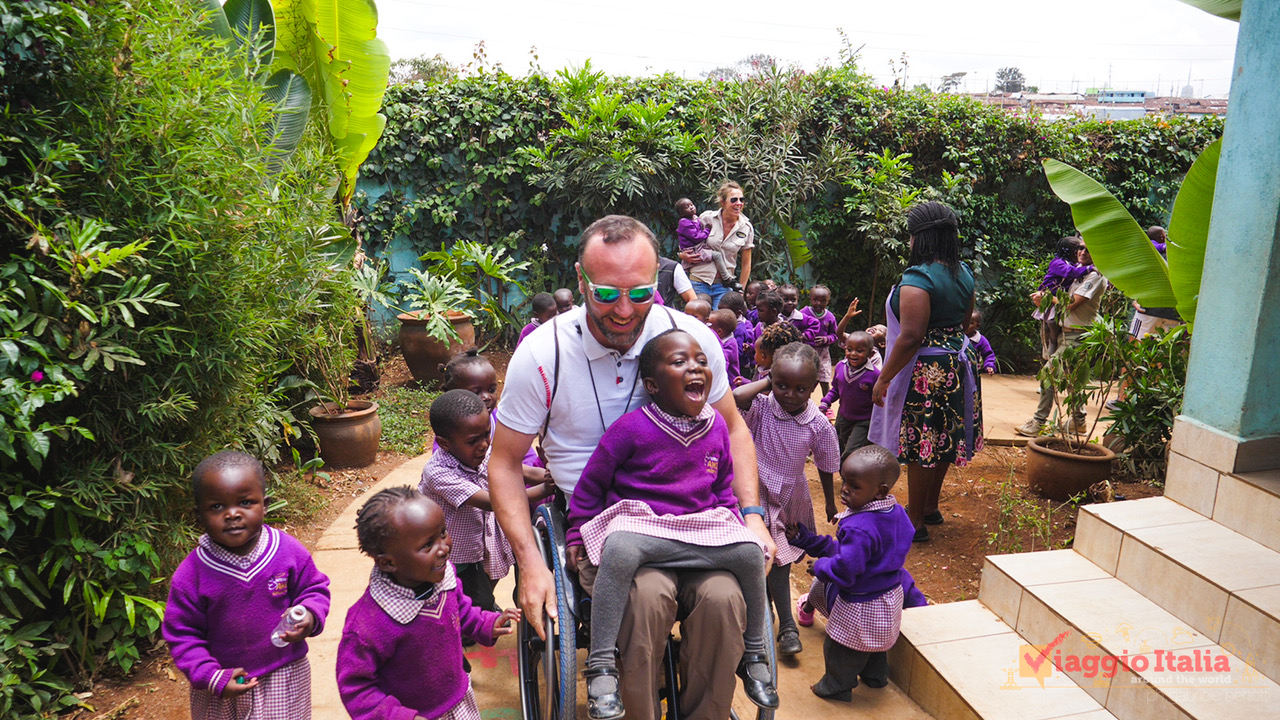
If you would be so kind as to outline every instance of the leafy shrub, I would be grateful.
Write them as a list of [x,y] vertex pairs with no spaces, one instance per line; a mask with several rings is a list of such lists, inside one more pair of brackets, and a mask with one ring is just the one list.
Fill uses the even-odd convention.
[[1128,344],[1125,356],[1125,378],[1124,397],[1116,400],[1107,417],[1112,423],[1109,433],[1122,440],[1123,450],[1119,456],[1126,474],[1149,481],[1162,481],[1167,467],[1167,455],[1174,419],[1180,410],[1184,394],[1191,339],[1184,325],[1161,333],[1156,333]]
[[264,160],[271,109],[218,42],[197,33],[196,4],[178,0],[133,0],[79,5],[0,2],[0,95],[23,99],[0,108],[6,130],[0,141],[0,521],[0,716],[30,718],[74,704],[70,683],[87,684],[106,671],[129,671],[159,626],[166,573],[192,545],[187,476],[199,458],[225,447],[242,447],[273,463],[302,426],[293,414],[308,383],[320,381],[320,351],[339,347],[327,368],[341,378],[350,367],[353,349],[335,340],[333,327],[348,327],[358,305],[332,243],[345,237],[332,202],[333,158],[314,130],[274,176]]

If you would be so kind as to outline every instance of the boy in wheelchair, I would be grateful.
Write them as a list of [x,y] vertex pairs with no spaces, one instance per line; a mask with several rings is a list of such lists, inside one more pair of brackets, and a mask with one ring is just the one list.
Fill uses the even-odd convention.
[[[626,414],[606,430],[571,497],[567,535],[567,560],[593,598],[590,648],[586,666],[589,716],[595,720],[618,718],[625,713],[619,690],[615,648],[633,577],[642,565],[673,569],[723,569],[735,574],[747,608],[745,650],[737,672],[751,701],[764,708],[779,707],[769,663],[766,632],[765,558],[758,538],[743,525],[732,489],[732,462],[727,424],[706,401],[712,381],[705,354],[691,334],[673,329],[650,339],[639,356],[639,373],[654,403]],[[763,512],[758,506],[741,512]]]

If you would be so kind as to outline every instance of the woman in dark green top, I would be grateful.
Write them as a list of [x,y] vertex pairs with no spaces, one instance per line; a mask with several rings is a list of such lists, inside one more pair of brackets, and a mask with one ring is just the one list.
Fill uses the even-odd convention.
[[980,380],[975,369],[978,358],[962,329],[974,303],[974,277],[968,266],[959,260],[958,221],[953,211],[942,203],[925,203],[910,210],[907,227],[911,235],[910,265],[886,302],[888,355],[872,394],[876,404],[871,421],[870,439],[896,453],[900,462],[908,465],[908,512],[917,530],[915,540],[928,540],[926,525],[944,522],[938,506],[942,483],[951,464],[965,464],[982,445],[981,399]]

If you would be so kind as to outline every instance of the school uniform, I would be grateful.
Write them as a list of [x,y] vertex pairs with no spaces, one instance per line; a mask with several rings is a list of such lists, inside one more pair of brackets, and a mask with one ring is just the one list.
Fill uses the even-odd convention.
[[871,392],[880,375],[879,371],[870,367],[868,362],[854,371],[849,368],[847,360],[841,360],[835,367],[833,384],[830,390],[821,400],[818,407],[825,412],[838,400],[839,404],[835,426],[840,445],[842,457],[847,457],[852,451],[869,444],[868,436],[873,405]]
[[[799,312],[807,318],[807,329],[803,330],[804,342],[814,347],[818,354],[819,365],[818,382],[831,382],[833,370],[831,355],[831,347],[840,345],[841,340],[835,316],[828,310],[824,310],[821,316],[816,315],[810,306],[806,306]],[[817,344],[819,340],[825,341],[821,344]]]

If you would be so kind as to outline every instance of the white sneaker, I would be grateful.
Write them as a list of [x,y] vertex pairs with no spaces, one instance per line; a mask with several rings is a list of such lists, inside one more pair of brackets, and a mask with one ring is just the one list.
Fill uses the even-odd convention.
[[1027,421],[1022,425],[1016,428],[1015,431],[1018,435],[1029,437],[1036,437],[1040,435],[1043,427],[1043,423],[1038,422],[1033,418]]

